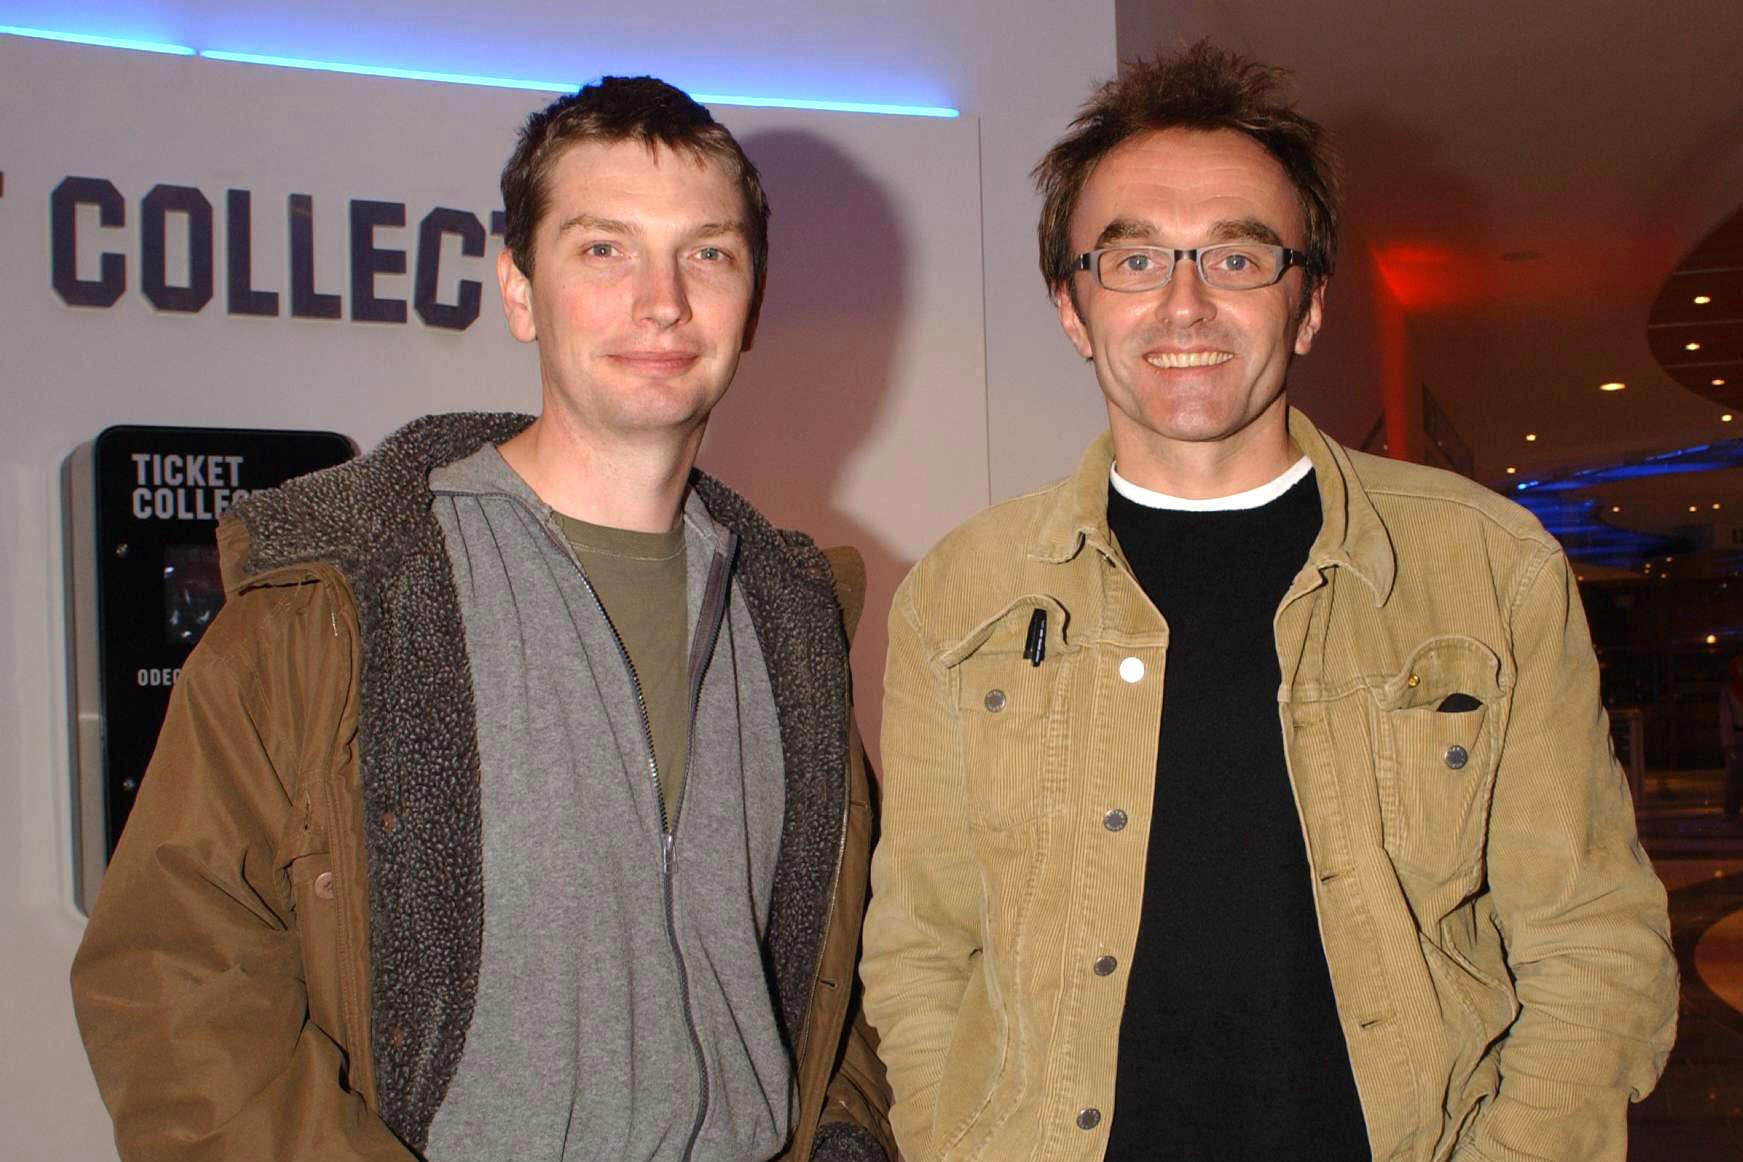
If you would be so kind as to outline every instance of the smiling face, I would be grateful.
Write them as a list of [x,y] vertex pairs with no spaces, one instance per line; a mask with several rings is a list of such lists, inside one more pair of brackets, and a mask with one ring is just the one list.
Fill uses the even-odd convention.
[[[1308,272],[1290,269],[1278,283],[1251,291],[1216,290],[1203,285],[1192,262],[1181,259],[1166,287],[1139,293],[1108,292],[1089,271],[1074,274],[1075,297],[1063,286],[1054,295],[1061,324],[1081,355],[1092,360],[1107,404],[1116,460],[1124,477],[1149,487],[1191,495],[1178,476],[1182,464],[1217,465],[1214,476],[1236,491],[1263,483],[1284,470],[1292,458],[1286,430],[1285,378],[1292,356],[1307,352],[1320,325],[1323,287],[1308,288]],[[1299,201],[1283,169],[1259,144],[1238,131],[1169,129],[1125,141],[1100,160],[1084,185],[1071,219],[1070,236],[1074,253],[1115,244],[1186,248],[1242,239],[1302,248],[1304,227]]]
[[534,279],[528,280],[506,250],[498,258],[498,276],[511,334],[523,342],[538,342],[545,412],[561,411],[566,425],[592,440],[699,439],[706,417],[730,385],[741,352],[750,345],[756,288],[740,187],[719,163],[635,141],[576,143],[563,153],[548,173],[546,208],[532,235]]

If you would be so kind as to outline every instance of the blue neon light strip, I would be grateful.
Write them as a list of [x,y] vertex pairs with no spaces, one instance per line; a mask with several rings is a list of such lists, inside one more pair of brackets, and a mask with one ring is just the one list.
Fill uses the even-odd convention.
[[956,108],[942,107],[782,98],[691,93],[693,99],[702,104],[862,113],[935,118],[957,118],[960,114]]
[[[389,78],[530,91],[566,93],[579,89],[580,82],[537,80],[454,73],[219,50],[197,50],[185,46],[47,30],[0,26],[0,34],[185,56],[236,63]],[[955,119],[960,111],[949,107],[771,97],[692,93],[694,100],[706,104]]]
[[197,55],[195,49],[182,45],[49,30],[0,25],[0,35],[5,35],[104,47],[109,47],[171,55],[186,56]]
[[579,84],[567,82],[527,80],[409,69],[353,63],[333,62],[217,50],[201,50],[198,55],[204,58],[229,62],[297,69],[487,87],[553,92],[574,92]]
[[1541,479],[1518,482],[1514,487],[1517,500],[1536,515],[1545,528],[1561,541],[1569,556],[1578,561],[1632,568],[1649,557],[1693,551],[1700,546],[1676,537],[1618,528],[1604,519],[1600,502],[1571,494],[1623,480],[1743,467],[1743,439],[1730,439],[1679,448],[1621,463],[1570,471]]
[[1565,492],[1630,479],[1728,469],[1743,467],[1743,439],[1728,440],[1692,445],[1620,463],[1562,473],[1545,479],[1520,482],[1515,487],[1516,492]]

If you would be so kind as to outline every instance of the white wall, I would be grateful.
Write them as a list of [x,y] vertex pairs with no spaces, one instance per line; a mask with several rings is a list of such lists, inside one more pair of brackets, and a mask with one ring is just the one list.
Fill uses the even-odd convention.
[[[1033,5],[1018,18],[994,0],[941,5],[915,0],[830,9],[787,1],[696,4],[676,29],[672,9],[514,0],[485,10],[474,5],[162,4],[10,4],[7,22],[238,49],[515,76],[583,79],[601,72],[655,71],[696,90],[958,105],[967,116],[957,123],[856,119],[818,132],[816,117],[716,108],[766,170],[776,206],[773,280],[762,333],[703,456],[779,519],[862,544],[873,567],[871,605],[855,658],[864,727],[874,734],[887,593],[908,563],[951,524],[982,504],[1065,472],[1102,420],[1098,396],[1054,326],[1034,265],[1034,199],[1025,175],[1114,57],[1111,5]],[[537,405],[531,358],[498,334],[493,292],[477,325],[460,335],[396,326],[225,318],[220,299],[197,316],[158,316],[136,290],[108,312],[64,307],[49,289],[44,176],[113,176],[129,199],[129,228],[112,236],[137,264],[137,198],[156,180],[201,186],[221,216],[227,183],[255,189],[256,266],[281,293],[283,194],[315,193],[322,290],[339,280],[342,197],[406,200],[412,221],[437,203],[485,211],[494,205],[494,171],[532,94],[320,76],[317,91],[247,79],[244,68],[0,38],[0,170],[0,308],[7,361],[0,368],[0,651],[14,694],[0,709],[0,1007],[0,1121],[6,1158],[96,1161],[114,1156],[107,1126],[73,1029],[64,976],[83,924],[73,904],[58,465],[75,443],[118,421],[339,428],[368,446],[402,420],[431,409]],[[833,254],[863,255],[894,247],[866,284],[826,294]],[[315,122],[273,94],[312,91],[357,113]],[[487,166],[447,164],[477,154],[454,136],[483,124],[500,146]],[[170,356],[141,361],[125,345],[144,327]],[[801,488],[778,469],[785,455],[803,464]],[[158,84],[164,68],[193,70],[183,83]],[[888,472],[894,456],[908,456],[922,471]],[[367,369],[352,379],[331,374],[335,365]]]

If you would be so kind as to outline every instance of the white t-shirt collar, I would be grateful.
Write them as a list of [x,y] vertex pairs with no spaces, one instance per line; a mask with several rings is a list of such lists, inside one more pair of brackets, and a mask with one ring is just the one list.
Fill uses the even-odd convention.
[[1182,498],[1144,488],[1123,478],[1117,470],[1117,465],[1110,466],[1110,484],[1119,495],[1146,508],[1200,512],[1241,510],[1261,507],[1279,498],[1312,470],[1311,460],[1304,454],[1294,464],[1273,480],[1248,490],[1227,496],[1201,499]]

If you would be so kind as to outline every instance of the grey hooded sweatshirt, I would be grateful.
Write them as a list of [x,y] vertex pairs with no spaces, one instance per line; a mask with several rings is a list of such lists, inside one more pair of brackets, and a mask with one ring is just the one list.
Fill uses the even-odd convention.
[[775,1156],[789,1135],[794,1101],[792,1063],[781,1036],[762,951],[784,810],[783,756],[773,696],[750,614],[731,582],[734,540],[692,492],[685,505],[692,747],[676,818],[665,828],[640,693],[632,666],[547,507],[488,445],[430,475],[431,488],[459,597],[476,706],[482,794],[484,919],[476,1005],[456,1075],[432,1123],[426,1155],[432,1162],[514,1159],[518,1162],[743,1162]]

